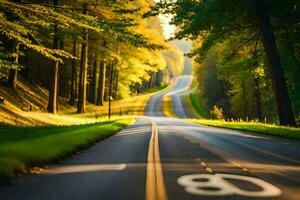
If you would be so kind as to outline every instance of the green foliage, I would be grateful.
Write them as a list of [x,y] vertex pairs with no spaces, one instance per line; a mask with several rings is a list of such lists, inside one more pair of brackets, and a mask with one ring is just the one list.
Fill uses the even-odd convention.
[[[259,19],[255,7],[256,1],[245,1],[229,0],[219,1],[215,0],[207,1],[163,0],[154,7],[151,15],[160,12],[174,14],[173,23],[178,26],[178,31],[175,38],[186,38],[194,40],[194,50],[188,54],[194,58],[194,66],[197,77],[200,84],[200,92],[206,105],[210,109],[214,104],[223,107],[226,117],[240,117],[261,118],[260,113],[264,116],[271,118],[273,122],[277,122],[276,111],[276,104],[280,106],[280,102],[276,101],[272,93],[276,94],[280,92],[278,88],[269,86],[276,81],[274,77],[274,69],[267,67],[267,58],[265,54],[266,49],[262,43],[262,37],[260,28],[258,24]],[[285,76],[295,115],[299,117],[299,76],[295,75],[299,73],[299,44],[300,46],[299,35],[299,2],[295,0],[284,2],[278,0],[267,3],[264,11],[271,20],[272,27],[276,40],[282,60]]]
[[[57,61],[62,62],[61,57],[69,58],[73,58],[73,56],[65,51],[48,48],[44,45],[41,45],[39,39],[36,37],[37,35],[35,28],[47,28],[51,27],[51,23],[49,23],[49,19],[57,20],[61,18],[64,19],[62,16],[52,10],[52,9],[37,5],[22,5],[4,0],[0,0],[0,10],[3,12],[0,12],[0,29],[1,35],[10,40],[12,40],[26,48],[31,49],[39,53],[49,59]],[[34,29],[29,27],[33,27],[36,26]]]

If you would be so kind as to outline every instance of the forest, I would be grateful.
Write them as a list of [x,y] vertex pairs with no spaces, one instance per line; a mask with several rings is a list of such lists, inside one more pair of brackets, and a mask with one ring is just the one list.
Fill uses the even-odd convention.
[[109,99],[123,99],[143,92],[150,88],[160,87],[168,84],[171,78],[182,74],[184,66],[183,52],[164,37],[163,30],[158,15],[163,14],[172,16],[171,24],[176,26],[176,32],[170,40],[192,40],[193,48],[186,56],[192,57],[194,84],[198,85],[197,92],[197,100],[204,108],[203,117],[231,120],[254,121],[292,126],[296,126],[300,119],[300,49],[300,19],[299,2],[295,0],[284,1],[235,0],[215,1],[179,0],[175,1],[165,0],[158,1],[148,0],[123,1],[113,0],[100,1],[96,0],[87,1],[81,0],[72,1],[64,0],[45,1],[41,0],[0,0],[0,22],[1,26],[0,43],[0,77],[2,86],[18,90],[18,81],[40,86],[48,90],[48,102],[40,110],[56,114],[59,110],[59,99],[63,99],[76,108],[78,113],[86,113],[86,104],[102,105]]
[[19,81],[43,87],[48,90],[48,103],[39,110],[57,113],[59,109],[59,99],[65,99],[72,106],[77,107],[77,113],[86,113],[86,104],[89,103],[101,106],[108,98],[115,99],[122,99],[154,87],[159,87],[167,84],[172,77],[180,74],[182,70],[177,64],[183,62],[183,54],[176,46],[166,43],[158,17],[144,17],[144,13],[148,12],[155,3],[151,0],[125,1],[108,0],[104,1],[93,0],[89,1],[79,0],[74,1],[62,0],[45,1],[41,0],[0,0],[0,63],[0,77],[2,86],[17,90]]
[[263,121],[295,126],[300,116],[300,40],[300,2],[295,0],[282,1],[276,0],[255,0],[251,1],[241,0],[208,1],[184,0],[179,0],[175,2],[166,0],[159,3],[151,14],[161,12],[175,14],[172,23],[179,27],[175,38],[186,38],[193,41],[193,51],[188,55],[193,57],[194,75],[199,84],[198,92],[200,101],[206,109],[221,113],[220,118]]

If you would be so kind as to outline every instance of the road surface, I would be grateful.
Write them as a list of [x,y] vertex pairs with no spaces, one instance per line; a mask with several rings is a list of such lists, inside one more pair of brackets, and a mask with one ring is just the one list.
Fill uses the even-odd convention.
[[[25,176],[13,184],[0,187],[0,200],[11,200],[15,199],[30,200],[82,200],[117,200],[121,199],[130,200],[192,200],[205,199],[238,200],[267,199],[300,200],[300,146],[299,142],[256,134],[191,124],[177,119],[164,117],[162,113],[162,99],[165,94],[176,91],[180,93],[183,88],[190,84],[188,77],[180,77],[172,90],[154,96],[150,100],[146,110],[148,116],[136,118],[136,122],[114,136],[96,144],[80,154],[46,170],[40,175],[29,175]],[[188,109],[185,107],[177,112],[181,117],[190,115]],[[185,105],[182,101],[175,105]]]
[[179,77],[175,79],[175,83],[173,87],[166,91],[157,94],[152,96],[146,107],[145,111],[145,115],[150,116],[165,116],[163,112],[163,98],[166,94],[171,96],[173,109],[175,115],[180,118],[194,118],[185,102],[184,97],[185,97],[185,93],[187,93],[190,88],[192,81],[192,76],[188,75],[184,75]]

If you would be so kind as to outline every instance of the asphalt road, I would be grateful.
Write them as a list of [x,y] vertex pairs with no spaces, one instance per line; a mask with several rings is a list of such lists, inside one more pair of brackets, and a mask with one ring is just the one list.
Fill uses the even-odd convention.
[[[162,99],[165,94],[176,91],[174,95],[184,92],[183,88],[187,89],[189,77],[180,77],[172,90],[152,96],[145,113],[150,116],[137,118],[135,124],[131,125],[116,135],[96,144],[82,153],[71,158],[56,166],[52,166],[39,175],[26,175],[13,184],[0,187],[0,200],[8,199],[37,200],[47,199],[59,200],[78,199],[117,200],[121,199],[136,200],[174,200],[219,199],[223,200],[258,199],[291,199],[300,200],[300,142],[255,134],[191,124],[177,119],[164,117],[162,113]],[[181,117],[190,115],[186,106],[176,112]],[[174,105],[185,105],[182,101]],[[184,99],[178,97],[171,98]]]
[[163,111],[163,105],[162,100],[165,95],[170,95],[172,100],[172,104],[175,115],[180,118],[194,118],[194,117],[189,110],[188,107],[185,102],[184,98],[190,87],[192,82],[192,76],[188,75],[184,75],[175,79],[175,82],[173,87],[168,90],[165,91],[152,96],[146,107],[145,111],[145,115],[148,116],[164,116]]

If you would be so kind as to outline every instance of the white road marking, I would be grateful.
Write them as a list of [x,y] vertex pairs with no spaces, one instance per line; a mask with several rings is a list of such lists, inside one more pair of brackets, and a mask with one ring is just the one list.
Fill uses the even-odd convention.
[[[127,136],[127,135],[141,134],[140,132],[122,133],[122,134],[117,134],[115,136]],[[143,134],[143,133],[142,133]]]
[[72,165],[59,167],[55,167],[50,169],[47,169],[42,172],[42,174],[59,174],[78,173],[88,172],[99,171],[120,171],[125,169],[126,168],[126,164],[122,163],[124,164],[101,164],[83,165]]
[[[238,195],[250,197],[273,197],[281,195],[281,190],[275,186],[261,179],[253,177],[237,175],[227,174],[194,174],[190,175],[181,176],[178,180],[178,184],[185,187],[185,191],[191,194],[198,195],[217,196]],[[262,189],[258,191],[250,191],[243,189],[239,188],[225,179],[237,180],[250,183],[257,186]],[[200,180],[202,181],[195,181]]]

